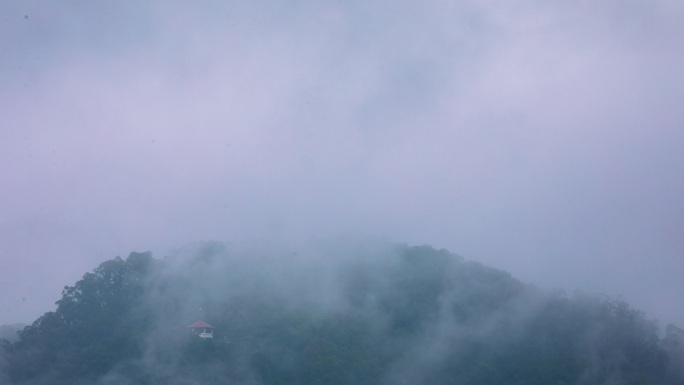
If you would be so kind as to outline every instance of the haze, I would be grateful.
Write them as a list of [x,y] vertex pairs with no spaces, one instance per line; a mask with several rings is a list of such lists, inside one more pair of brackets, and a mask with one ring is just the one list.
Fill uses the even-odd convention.
[[133,251],[151,250],[158,258],[191,241],[292,240],[362,235],[412,244],[429,244],[508,271],[519,279],[545,287],[603,293],[622,298],[661,321],[684,325],[684,309],[681,305],[684,240],[684,130],[684,6],[674,1],[621,1],[560,3],[547,1],[376,1],[335,2],[285,1],[188,3],[179,1],[61,2],[0,2],[0,323],[30,322],[53,307],[62,290],[103,261]]

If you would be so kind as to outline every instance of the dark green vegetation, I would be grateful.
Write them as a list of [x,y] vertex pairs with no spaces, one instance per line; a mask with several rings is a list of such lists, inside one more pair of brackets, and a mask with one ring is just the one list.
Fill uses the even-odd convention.
[[[684,331],[672,325],[660,332],[655,323],[623,302],[594,296],[550,294],[523,284],[508,274],[429,247],[394,246],[343,251],[330,249],[311,253],[244,252],[209,243],[185,252],[184,256],[155,260],[147,253],[133,253],[125,260],[118,258],[106,262],[63,291],[56,310],[45,314],[21,332],[18,342],[2,341],[0,352],[0,381],[12,384],[309,384],[509,384],[541,385],[600,384],[684,384]],[[214,340],[202,340],[188,332],[186,326],[200,318],[216,326]]]

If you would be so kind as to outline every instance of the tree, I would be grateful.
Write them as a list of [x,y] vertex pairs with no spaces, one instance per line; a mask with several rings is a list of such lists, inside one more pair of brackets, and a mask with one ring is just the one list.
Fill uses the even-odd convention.
[[144,290],[145,278],[155,264],[150,253],[132,253],[125,261],[118,257],[103,263],[91,273],[87,273],[73,286],[66,286],[54,312],[48,312],[20,332],[20,340],[11,347],[10,376],[13,381],[19,382],[33,378],[49,375],[58,380],[83,377],[95,377],[104,373],[123,358],[138,354],[138,342],[131,330],[143,331],[145,326],[134,312]]

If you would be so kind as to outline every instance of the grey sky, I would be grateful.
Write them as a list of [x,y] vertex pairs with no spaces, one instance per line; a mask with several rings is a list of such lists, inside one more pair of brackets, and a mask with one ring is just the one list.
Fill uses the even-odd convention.
[[156,1],[82,2],[0,2],[0,323],[29,322],[52,307],[62,288],[104,260],[136,250],[152,250],[158,258],[188,242],[199,240],[235,241],[258,238],[289,240],[357,234],[416,244],[427,243],[506,270],[524,280],[541,286],[602,292],[621,297],[664,322],[683,324],[684,258],[684,6],[675,1],[518,1],[432,1],[308,1],[204,2]]

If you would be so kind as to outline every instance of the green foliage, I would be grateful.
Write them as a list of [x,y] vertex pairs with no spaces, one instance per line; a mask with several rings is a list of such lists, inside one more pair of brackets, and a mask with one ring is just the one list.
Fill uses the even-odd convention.
[[[269,270],[269,263],[247,263],[212,243],[185,260],[153,260],[149,253],[133,253],[125,260],[118,258],[105,262],[74,285],[65,287],[55,312],[50,311],[22,330],[18,342],[0,341],[0,380],[14,384],[134,384],[245,383],[282,385],[295,384],[467,384],[554,385],[611,383],[680,385],[684,383],[684,331],[670,324],[661,338],[656,324],[623,302],[579,294],[572,297],[544,293],[523,284],[505,273],[426,246],[416,247],[396,246],[390,256],[346,259],[324,274],[319,261],[290,266],[289,276],[277,276],[285,265],[281,260],[278,269]],[[188,332],[185,326],[201,317],[216,327],[214,339],[203,340]]]
[[73,286],[64,288],[61,299],[57,303],[56,311],[47,313],[20,332],[20,340],[10,347],[10,378],[17,383],[48,374],[57,382],[69,383],[73,378],[94,378],[105,373],[116,364],[130,356],[137,354],[138,342],[132,330],[143,331],[145,325],[131,312],[144,290],[143,279],[152,267],[154,261],[149,253],[132,253],[126,261],[119,258],[105,262],[91,273],[87,273]]

